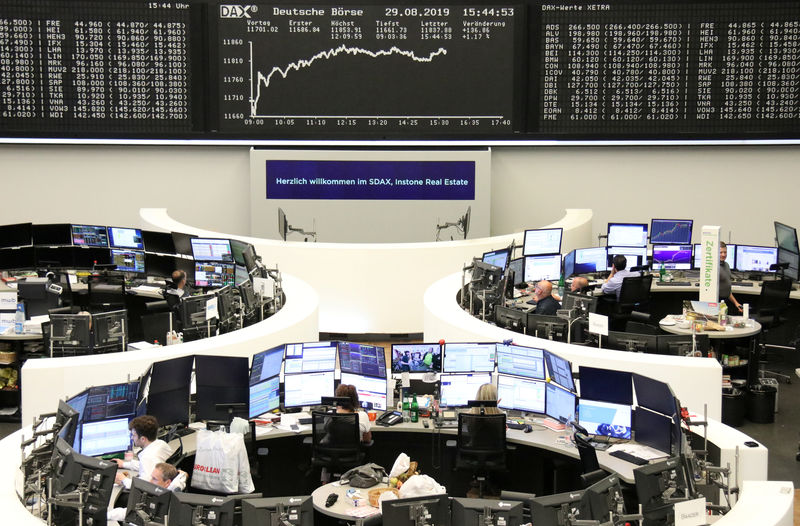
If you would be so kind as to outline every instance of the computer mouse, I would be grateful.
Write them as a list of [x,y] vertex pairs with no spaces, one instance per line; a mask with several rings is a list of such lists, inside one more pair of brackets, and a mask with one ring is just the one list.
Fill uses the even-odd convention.
[[524,433],[528,433],[532,432],[532,426],[529,424],[527,424],[524,429]]
[[328,496],[325,503],[325,507],[330,507],[338,500],[338,496],[336,493],[332,493],[328,495]]

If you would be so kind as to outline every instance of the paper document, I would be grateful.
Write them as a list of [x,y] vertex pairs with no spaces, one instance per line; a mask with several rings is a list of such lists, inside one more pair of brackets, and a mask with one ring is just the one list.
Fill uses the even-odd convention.
[[708,316],[718,316],[719,312],[719,304],[715,302],[705,302],[694,300],[690,302],[693,309],[696,313]]

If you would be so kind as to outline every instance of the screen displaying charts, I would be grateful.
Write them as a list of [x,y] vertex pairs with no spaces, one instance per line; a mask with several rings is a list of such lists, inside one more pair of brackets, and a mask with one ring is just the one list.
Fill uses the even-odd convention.
[[645,247],[647,244],[647,224],[626,224],[608,223],[608,229],[607,246],[624,246],[628,247],[639,246]]
[[525,257],[525,281],[531,283],[537,282],[541,280],[558,280],[561,274],[561,257],[559,253],[554,255],[534,256],[529,256]]
[[564,423],[575,420],[576,398],[575,394],[560,388],[551,383],[547,383],[545,389],[546,393],[545,400],[546,400],[545,413],[550,417]]
[[441,398],[440,402],[443,407],[466,407],[469,400],[474,400],[480,386],[487,383],[491,383],[491,374],[485,373],[477,374],[444,374],[440,375],[440,388]]
[[493,372],[495,363],[495,343],[446,343],[444,347],[444,372]]
[[353,385],[357,391],[360,404],[366,409],[386,410],[387,404],[387,382],[386,378],[381,378],[341,372],[341,384]]
[[653,265],[654,269],[662,266],[666,269],[687,270],[691,268],[692,264],[692,245],[653,245]]
[[541,381],[504,375],[500,374],[498,378],[497,393],[498,391],[498,406],[502,408],[537,413],[544,413],[545,409],[545,382]]
[[607,267],[607,251],[606,247],[595,247],[591,248],[576,249],[574,261],[573,274],[580,274],[600,272],[604,272]]
[[651,224],[650,240],[652,244],[679,244],[684,245],[691,244],[693,220],[688,220],[652,219]]
[[284,367],[284,374],[290,374],[321,371],[333,371],[335,368],[337,348],[336,344],[332,342],[313,342],[309,343],[288,344],[285,346]]
[[498,369],[499,373],[516,375],[543,380],[545,377],[544,352],[542,349],[512,345],[498,344],[496,348]]
[[297,407],[319,405],[323,396],[329,397],[334,395],[334,375],[332,370],[327,372],[321,372],[292,375],[286,375],[284,379],[284,403],[285,407]]
[[255,418],[265,413],[278,408],[280,404],[280,379],[278,375],[267,380],[256,383],[249,386],[249,418]]
[[736,252],[735,268],[737,271],[750,272],[770,272],[769,267],[777,262],[777,247],[736,245]]
[[551,254],[560,253],[563,228],[556,228],[554,229],[546,229],[526,230],[524,235],[523,256]]
[[405,130],[420,133],[441,133],[513,131],[515,28],[522,11],[519,6],[498,4],[461,6],[437,5],[368,5],[334,6],[294,3],[282,5],[250,4],[244,16],[232,11],[236,6],[221,6],[216,16],[219,30],[219,91],[220,131],[234,132],[280,132],[286,135],[314,132],[389,133]]

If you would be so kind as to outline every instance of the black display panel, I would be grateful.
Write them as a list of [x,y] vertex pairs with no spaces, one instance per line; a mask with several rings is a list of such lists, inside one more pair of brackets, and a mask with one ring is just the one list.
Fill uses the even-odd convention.
[[0,46],[4,55],[0,66],[0,131],[7,134],[52,132],[59,135],[116,133],[157,135],[186,133],[193,130],[193,92],[197,81],[192,74],[192,11],[189,2],[151,2],[51,1],[21,2],[15,1],[0,3]]
[[325,5],[293,2],[239,6],[224,4],[208,17],[217,19],[217,80],[220,131],[253,135],[309,136],[354,135],[412,135],[509,134],[521,128],[515,114],[515,57],[519,57],[519,34],[524,6],[512,4],[455,5],[431,4],[345,4]]

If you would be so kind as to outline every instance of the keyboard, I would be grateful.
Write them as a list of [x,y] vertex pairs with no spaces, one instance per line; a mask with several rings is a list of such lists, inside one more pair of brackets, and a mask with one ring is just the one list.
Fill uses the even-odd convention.
[[735,281],[731,283],[733,287],[734,286],[753,287],[754,283],[750,281]]
[[615,451],[608,454],[625,461],[638,465],[645,465],[649,463],[648,461],[644,459],[623,451]]
[[666,287],[673,286],[691,286],[691,282],[687,281],[674,281],[670,282],[657,282],[658,287],[664,286],[668,286]]
[[458,420],[446,419],[440,419],[434,421],[434,426],[437,428],[458,428]]
[[525,429],[526,425],[526,424],[513,421],[508,420],[510,421],[507,421],[507,428],[510,429],[520,430]]

